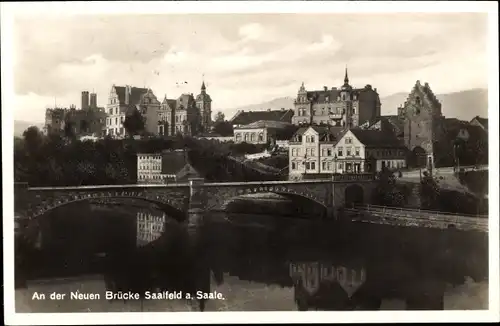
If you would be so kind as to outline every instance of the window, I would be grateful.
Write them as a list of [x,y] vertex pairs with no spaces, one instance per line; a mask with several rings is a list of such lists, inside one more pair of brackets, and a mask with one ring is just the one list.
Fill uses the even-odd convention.
[[332,162],[328,162],[327,165],[327,170],[332,170]]
[[118,119],[119,118],[115,117],[115,125],[118,125]]
[[295,170],[296,168],[296,163],[294,162],[292,162],[291,166],[292,170]]
[[327,169],[327,164],[326,163],[328,162],[322,162],[322,169],[325,170]]
[[360,156],[360,149],[361,148],[357,147],[355,149],[355,154],[356,156]]
[[315,162],[311,162],[311,169],[315,169]]
[[311,148],[311,156],[315,156],[315,149],[313,148]]
[[353,113],[355,116],[356,112],[356,107],[353,107]]
[[352,138],[348,137],[350,138],[346,138],[345,141],[346,144],[351,144],[352,142]]
[[338,149],[338,156],[341,157],[343,156],[343,149],[344,148],[340,147]]
[[349,146],[346,150],[346,155],[349,156],[351,155],[351,149]]
[[327,150],[327,156],[332,156],[332,150],[333,149],[329,148]]
[[309,156],[310,154],[310,149],[308,148],[306,148],[306,156]]
[[343,164],[341,163],[338,164],[338,169],[342,170],[343,166]]
[[305,162],[305,166],[308,171],[310,168],[310,163],[309,162]]
[[310,139],[313,144],[315,141],[315,137],[314,136],[310,136]]
[[115,114],[118,114],[118,108],[115,108]]

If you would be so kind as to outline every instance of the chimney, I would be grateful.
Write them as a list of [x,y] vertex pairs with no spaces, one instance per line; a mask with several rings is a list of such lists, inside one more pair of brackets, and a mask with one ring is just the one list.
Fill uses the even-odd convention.
[[326,86],[324,86],[324,91],[327,91],[328,89],[328,87]]
[[130,86],[128,85],[126,85],[125,90],[125,105],[129,105],[129,99],[131,91]]

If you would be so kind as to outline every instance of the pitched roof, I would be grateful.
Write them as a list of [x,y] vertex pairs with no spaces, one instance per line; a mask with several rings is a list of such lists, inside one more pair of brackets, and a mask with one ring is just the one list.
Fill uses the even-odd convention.
[[251,123],[247,125],[244,125],[235,129],[239,129],[264,128],[273,128],[278,129],[285,128],[292,125],[291,124],[291,123],[281,121],[267,120],[260,120]]
[[397,139],[393,133],[386,132],[377,130],[369,130],[357,128],[352,128],[350,130],[358,140],[366,146],[371,147],[376,147],[385,148],[390,147],[395,148],[393,147],[400,148],[405,147],[401,141]]
[[188,153],[182,150],[178,150],[174,151],[168,151],[162,152],[162,174],[170,174],[170,175],[179,173],[189,162]]
[[482,118],[478,116],[477,116],[471,120],[471,123],[474,119],[475,120],[481,124],[485,129],[488,129],[488,118]]
[[278,110],[256,111],[240,111],[229,121],[234,125],[245,125],[262,120],[273,121],[279,121],[291,123],[291,119],[293,115],[294,111],[290,109],[288,110]]
[[341,134],[346,130],[342,127],[332,126],[327,126],[309,125],[311,126],[300,127],[295,133],[293,137],[302,136],[310,127],[317,132],[320,142],[324,142],[325,141],[330,142],[334,142],[341,138]]
[[[129,96],[129,104],[138,104],[143,94],[147,93],[149,89],[145,88],[130,87],[131,91],[131,93]],[[120,105],[125,105],[125,97],[126,87],[124,86],[114,86],[116,93],[117,93]]]
[[389,115],[385,116],[380,116],[375,119],[375,122],[370,125],[367,129],[374,130],[380,127],[380,130],[387,132],[392,132],[396,136],[402,136],[404,132],[404,121],[396,115]]

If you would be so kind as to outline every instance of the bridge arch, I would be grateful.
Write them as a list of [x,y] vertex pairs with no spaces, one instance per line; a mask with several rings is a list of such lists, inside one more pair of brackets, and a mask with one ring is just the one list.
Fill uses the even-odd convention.
[[[139,200],[155,204],[161,210],[171,217],[179,221],[182,221],[186,218],[185,213],[185,207],[187,207],[187,202],[180,203],[179,201],[169,199],[157,194],[152,193],[152,194],[137,192],[110,191],[106,192],[100,192],[84,194],[71,194],[59,197],[55,197],[36,205],[34,207],[24,214],[30,220],[38,217],[50,211],[70,204],[92,200],[111,199],[130,199]],[[184,199],[189,202],[189,197]],[[124,207],[128,204],[124,203]]]
[[364,202],[364,192],[363,187],[357,184],[353,184],[348,186],[347,186],[344,193],[345,197],[345,206],[347,207],[351,207],[359,204],[363,204]]
[[298,197],[303,198],[317,205],[327,209],[328,204],[324,198],[317,196],[313,193],[305,189],[301,190],[295,189],[291,187],[276,185],[277,186],[272,185],[268,186],[262,186],[242,188],[235,190],[211,190],[209,189],[205,195],[207,198],[206,210],[223,209],[230,202],[236,198],[252,194],[258,194],[271,193],[290,198]]

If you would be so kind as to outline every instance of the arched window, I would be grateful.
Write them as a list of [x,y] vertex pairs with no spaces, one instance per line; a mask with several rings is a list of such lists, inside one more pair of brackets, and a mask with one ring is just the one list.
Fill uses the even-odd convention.
[[250,138],[250,139],[253,143],[255,140],[255,133],[251,133]]

